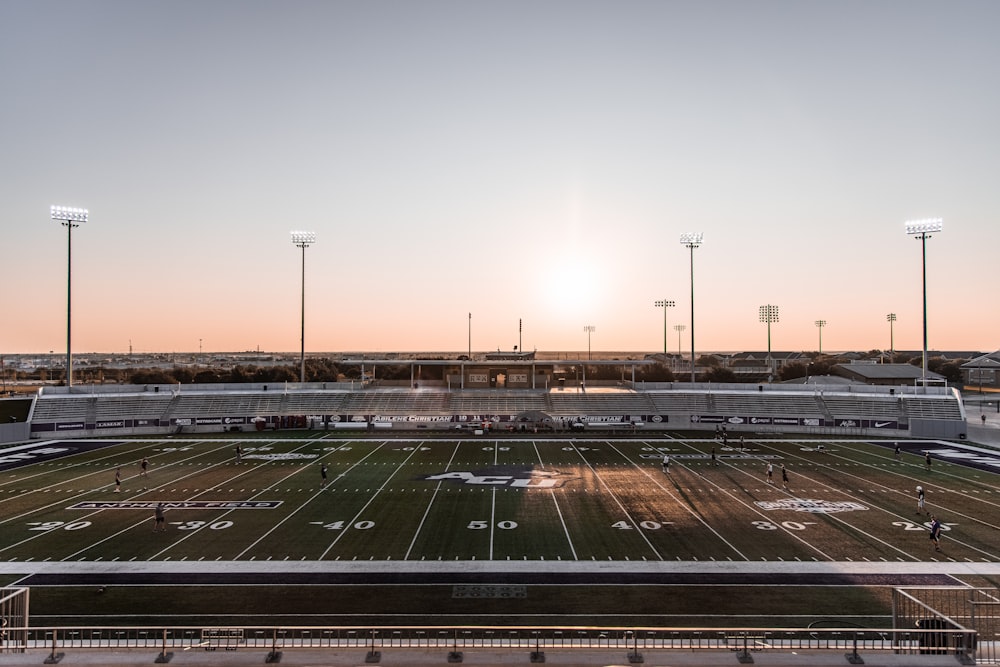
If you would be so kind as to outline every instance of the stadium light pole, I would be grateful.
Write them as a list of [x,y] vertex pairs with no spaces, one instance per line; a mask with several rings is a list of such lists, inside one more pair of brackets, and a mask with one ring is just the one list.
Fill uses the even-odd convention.
[[768,381],[770,382],[773,375],[773,368],[771,354],[771,323],[777,323],[779,320],[779,310],[777,305],[766,304],[759,307],[759,318],[761,322],[766,322],[768,335],[767,362],[768,360],[769,377]]
[[67,345],[67,358],[66,377],[67,387],[72,387],[73,380],[71,334],[71,271],[72,265],[71,261],[72,253],[71,235],[72,229],[88,221],[89,213],[87,209],[61,206],[51,206],[50,213],[51,219],[60,221],[67,229]]
[[894,337],[893,324],[897,319],[896,313],[890,313],[886,315],[886,319],[890,325],[890,356],[894,358]]
[[686,329],[686,325],[681,324],[677,324],[672,327],[678,332],[678,357],[681,358],[681,333]]
[[663,330],[664,361],[666,363],[667,349],[667,337],[668,333],[667,322],[667,308],[676,306],[675,302],[671,300],[658,300],[653,303],[657,307],[663,308],[664,315]]
[[922,372],[921,383],[926,388],[927,372],[927,291],[926,268],[926,240],[931,237],[931,233],[943,231],[943,220],[938,218],[909,221],[905,223],[906,233],[921,241],[922,253],[922,286],[923,322]]
[[823,320],[816,320],[815,325],[819,331],[819,354],[822,355],[822,332],[823,328],[827,325],[827,321]]
[[682,233],[680,236],[680,242],[686,246],[690,251],[690,274],[691,296],[691,321],[690,325],[691,331],[691,383],[696,382],[695,353],[695,339],[694,316],[694,286],[693,253],[695,248],[699,247],[703,240],[703,233],[699,232],[697,233]]
[[585,325],[582,330],[587,333],[588,339],[588,360],[592,360],[591,351],[591,334],[596,331],[596,327],[592,325]]
[[316,236],[315,232],[296,231],[291,231],[291,239],[294,245],[302,249],[302,256],[301,303],[301,345],[300,368],[300,382],[304,383],[306,379],[305,354],[304,334],[305,328],[305,249],[316,241]]

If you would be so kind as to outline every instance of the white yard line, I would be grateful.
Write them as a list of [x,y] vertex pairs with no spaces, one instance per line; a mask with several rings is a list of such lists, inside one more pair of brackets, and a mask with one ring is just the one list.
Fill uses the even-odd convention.
[[[89,496],[99,490],[95,489],[81,492],[72,496],[66,496],[55,502],[39,507],[34,508],[24,513],[7,518],[2,523],[30,517],[40,512],[57,507],[64,507],[68,502]],[[19,542],[0,548],[0,552],[26,543],[46,535],[49,531],[41,531],[36,534]],[[75,521],[85,520],[98,515],[105,510],[98,510],[88,514],[82,514],[75,517]],[[212,450],[204,452],[193,455],[174,464],[170,464],[171,466],[212,453],[218,450]],[[200,474],[204,470],[197,470],[170,481],[171,483]],[[132,496],[133,499],[147,492],[140,492]],[[89,548],[101,543],[95,541]]]
[[[388,483],[409,461],[417,452],[420,447],[414,447],[407,456],[402,463],[400,463],[375,491],[365,504],[362,506],[349,522],[345,522],[345,527],[329,545],[320,556],[318,560],[324,560],[329,553],[338,542],[346,535],[350,532],[350,527],[355,525],[361,515],[378,497],[382,492],[386,483]],[[380,447],[385,445],[388,441],[383,441]],[[393,440],[393,445],[397,442]]]
[[[579,560],[570,534],[563,515],[559,506],[558,500],[554,489],[550,489],[549,493],[563,529],[573,560]],[[537,446],[537,442],[531,441],[539,464],[544,471],[545,465]]]
[[[647,545],[658,560],[664,560],[664,558],[650,541],[643,530],[640,529],[639,524],[629,512],[619,498],[604,481],[590,462],[585,457],[581,451],[577,448],[577,441],[573,439],[570,443],[574,450],[585,464],[591,471],[597,481],[603,486],[625,516],[630,524],[636,529],[638,534]],[[607,440],[603,440],[603,444],[610,444]]]
[[674,492],[665,486],[649,471],[648,466],[642,466],[634,462],[625,454],[612,444],[612,448],[648,478],[659,488],[666,493],[698,521],[709,530],[721,541],[725,544],[737,554],[745,560],[749,560],[747,556],[740,551],[736,546],[727,540],[716,530],[685,501],[677,497]]
[[[435,487],[431,497],[416,529],[410,544],[402,560],[408,560],[433,505],[437,495],[442,487],[443,480],[439,480]],[[456,445],[448,462],[445,467],[445,471],[449,470],[460,447],[461,440]]]

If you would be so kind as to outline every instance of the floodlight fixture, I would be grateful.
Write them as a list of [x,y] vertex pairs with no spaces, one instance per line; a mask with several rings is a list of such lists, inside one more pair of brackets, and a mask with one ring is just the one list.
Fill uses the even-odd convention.
[[299,247],[311,245],[316,242],[316,232],[296,231],[291,231],[291,237],[293,244]]
[[304,322],[305,310],[305,251],[307,247],[316,242],[316,233],[304,231],[291,231],[291,239],[294,245],[302,249],[301,312],[301,340],[300,373],[300,382],[304,383],[306,379],[305,356],[304,331],[305,326]]
[[905,225],[906,233],[921,241],[922,251],[922,286],[923,322],[922,372],[921,379],[922,385],[926,388],[927,376],[927,289],[926,266],[926,240],[931,237],[931,233],[943,231],[943,218],[930,218],[926,219],[907,221]]
[[822,332],[823,328],[828,324],[826,320],[815,320],[815,326],[818,327],[819,333],[819,354],[822,355]]
[[83,208],[56,206],[51,206],[51,219],[67,222],[79,222],[77,223],[87,222],[89,214],[88,210]]
[[667,309],[676,305],[673,300],[664,300],[656,300],[653,304],[657,307],[663,308],[664,316],[663,332],[664,346],[664,361],[666,361],[667,349]]
[[591,353],[591,334],[596,331],[596,327],[592,325],[585,325],[582,330],[587,333],[588,337],[588,360],[592,360]]
[[943,219],[939,218],[932,218],[930,219],[914,220],[905,222],[906,233],[910,235],[920,235],[943,231]]
[[764,322],[767,324],[768,340],[767,357],[769,373],[769,382],[771,374],[773,376],[773,368],[771,350],[771,324],[779,322],[779,309],[777,305],[766,304],[759,307],[759,316],[760,322]]
[[75,207],[55,206],[50,207],[50,215],[51,219],[60,221],[67,229],[67,354],[66,377],[67,387],[72,387],[73,380],[71,334],[71,306],[72,284],[71,280],[72,266],[71,258],[72,254],[71,234],[72,229],[89,220],[89,213],[87,209]]
[[694,284],[693,255],[694,249],[700,246],[703,241],[704,235],[702,232],[689,232],[680,234],[680,242],[688,248],[690,253],[690,276],[691,298],[691,318],[690,322],[691,334],[691,382],[694,383],[696,379],[695,354],[694,300]]

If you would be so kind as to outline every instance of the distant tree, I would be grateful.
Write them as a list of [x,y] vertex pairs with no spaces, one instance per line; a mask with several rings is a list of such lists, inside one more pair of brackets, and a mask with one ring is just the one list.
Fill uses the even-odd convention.
[[958,384],[962,382],[963,378],[961,370],[961,365],[967,361],[963,359],[957,360],[949,360],[942,357],[933,357],[928,359],[928,370],[943,375],[949,384]]
[[784,365],[779,369],[778,374],[780,380],[785,381],[805,377],[807,376],[808,369],[806,364],[801,362],[791,362]]
[[664,364],[653,364],[651,365],[638,367],[636,371],[636,381],[655,382],[674,382],[675,378],[671,369]]
[[328,358],[308,358],[306,361],[306,376],[308,381],[317,382],[336,382],[339,375],[339,369],[332,359]]
[[717,357],[713,355],[703,355],[698,357],[696,361],[696,366],[721,367],[721,362]]
[[192,381],[199,384],[212,383],[217,383],[221,381],[221,379],[216,369],[204,369],[195,374]]
[[145,384],[171,384],[175,383],[174,378],[162,369],[150,368],[152,369],[138,369],[131,375],[131,383],[136,385]]
[[174,366],[171,372],[172,377],[177,383],[186,384],[192,383],[194,378],[194,373],[191,369],[186,367]]
[[716,365],[714,365],[705,375],[707,382],[724,383],[732,383],[737,381],[735,373],[730,369]]

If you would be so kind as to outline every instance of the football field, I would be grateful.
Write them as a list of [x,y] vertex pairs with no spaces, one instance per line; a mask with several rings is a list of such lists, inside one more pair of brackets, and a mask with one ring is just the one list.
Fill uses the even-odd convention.
[[[901,440],[898,459],[891,441],[746,438],[743,447],[699,434],[659,434],[654,438],[346,438],[298,432],[257,437],[55,440],[0,450],[0,571],[3,563],[143,561],[410,561],[795,562],[1000,562],[1000,477],[975,455],[941,456],[953,443]],[[928,540],[930,512],[944,524],[940,552]],[[918,514],[916,486],[926,489],[926,511]],[[156,506],[162,502],[164,531],[154,531]]]

